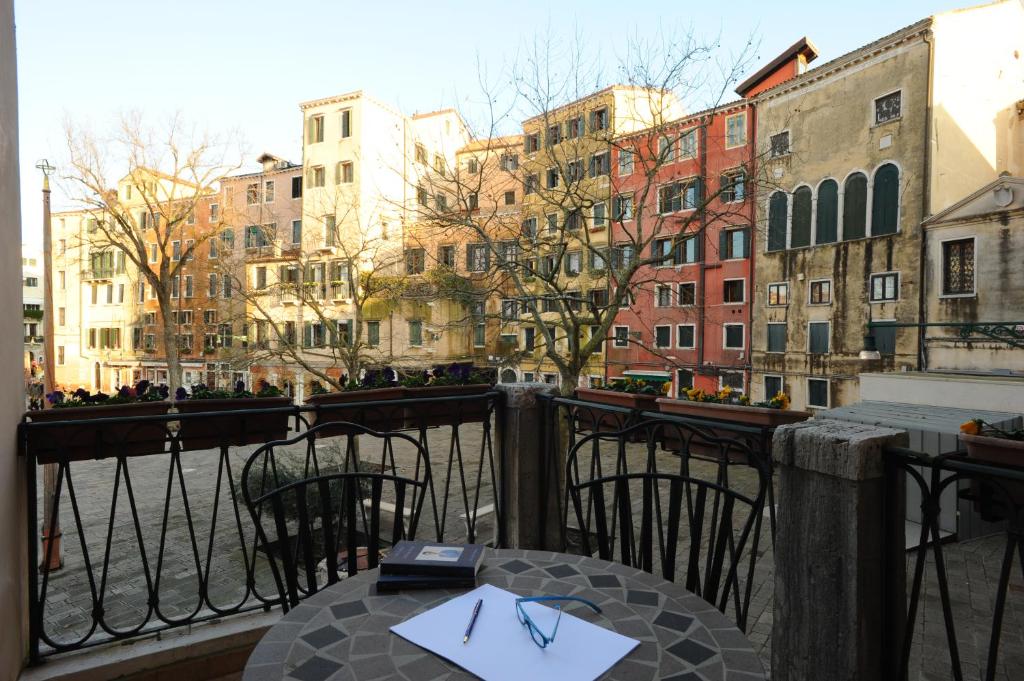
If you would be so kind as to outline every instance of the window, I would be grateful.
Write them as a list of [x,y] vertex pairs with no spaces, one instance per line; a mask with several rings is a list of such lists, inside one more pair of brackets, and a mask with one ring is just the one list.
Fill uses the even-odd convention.
[[810,246],[812,210],[812,190],[806,186],[801,186],[795,190],[793,194],[792,227],[790,241],[790,247],[795,248]]
[[308,143],[316,143],[323,142],[324,138],[324,116],[321,114],[310,116],[308,124]]
[[474,325],[474,347],[480,348],[486,346],[486,323],[482,320],[478,319]]
[[148,326],[152,326],[156,324],[156,312],[148,312],[144,314],[144,324]]
[[425,250],[421,248],[415,248],[413,249],[406,249],[405,253],[406,275],[420,274],[425,271]]
[[823,182],[818,186],[815,243],[820,244],[833,243],[837,241],[838,231],[838,183],[831,179]]
[[589,266],[592,271],[602,271],[607,267],[608,259],[608,249],[592,246],[589,255]]
[[624,176],[628,176],[633,173],[634,165],[634,155],[632,151],[620,150],[618,157],[618,168],[617,173],[620,177]]
[[783,376],[773,375],[764,375],[764,387],[765,399],[767,400],[779,394],[784,392]]
[[871,331],[875,338],[876,348],[881,355],[894,355],[896,348],[896,338],[897,328],[893,326],[887,327],[874,327]]
[[854,173],[847,178],[844,185],[843,230],[843,240],[849,240],[863,238],[866,234],[867,181],[866,175],[860,173]]
[[726,117],[726,148],[730,148],[740,146],[746,143],[746,113],[740,113]]
[[617,221],[624,221],[633,219],[633,195],[618,195],[613,198],[612,208],[613,214],[613,219]]
[[660,186],[658,192],[658,212],[663,214],[683,210],[692,210],[700,204],[700,180],[695,178],[690,180]]
[[744,347],[744,324],[741,323],[737,324],[723,324],[723,336],[724,340],[723,347],[726,349],[735,349],[742,350]]
[[325,171],[324,166],[319,165],[310,167],[307,184],[311,187],[325,187]]
[[172,241],[172,255],[171,260],[175,262],[179,261],[181,258],[182,249],[181,251],[181,241]]
[[557,168],[549,168],[546,173],[546,186],[549,190],[557,187],[559,183],[559,174]]
[[515,205],[516,201],[515,195],[515,191],[505,191],[504,194],[504,205]]
[[629,343],[629,326],[613,326],[613,343],[614,347],[623,348],[628,347]]
[[750,256],[749,241],[750,232],[747,228],[739,229],[724,230],[719,233],[719,246],[720,258],[724,260],[746,258]]
[[943,265],[943,295],[972,295],[975,291],[975,242],[973,238],[952,241],[942,243]]
[[275,181],[269,180],[264,182],[264,194],[263,199],[264,203],[273,203],[275,196]]
[[791,150],[790,147],[790,136],[789,131],[784,131],[770,136],[770,158],[776,158],[781,157],[789,154]]
[[228,276],[223,276],[222,282],[223,298],[228,299],[232,298],[232,279]]
[[211,325],[216,323],[217,319],[217,310],[204,310],[204,324]]
[[604,202],[597,202],[592,207],[592,227],[596,229],[606,227],[606,219],[607,207]]
[[341,137],[346,138],[351,137],[352,133],[351,125],[352,119],[352,113],[350,109],[346,109],[340,112],[340,119]]
[[[438,192],[435,197],[435,204],[438,210],[442,212],[447,211],[447,196]],[[470,209],[475,209],[477,206],[476,193],[470,195],[471,201]]]
[[255,269],[255,289],[262,290],[267,287],[267,268],[264,266],[260,266]]
[[[192,298],[194,293],[193,276],[191,275],[185,275],[185,287],[184,298]],[[123,301],[123,283],[119,290],[119,302]]]
[[415,162],[426,165],[427,163],[427,153],[425,147],[420,143],[416,143],[414,148],[414,152]]
[[768,285],[768,306],[784,306],[788,305],[789,299],[789,283],[774,283]]
[[678,261],[677,264],[688,264],[697,262],[699,260],[698,237],[694,237],[684,238],[678,247],[676,255]]
[[526,176],[524,184],[524,194],[527,195],[535,194],[539,186],[539,178],[537,174],[530,174]]
[[742,393],[744,392],[744,375],[742,371],[722,371],[720,377],[719,382],[721,387],[723,388],[727,387],[735,391]]
[[769,199],[769,209],[767,249],[769,252],[782,250],[786,249],[786,236],[788,201],[787,195],[781,191],[775,191]]
[[589,295],[590,303],[593,308],[600,310],[608,307],[609,301],[609,297],[608,290],[604,288],[594,289],[590,290]]
[[830,339],[830,322],[808,322],[808,352],[812,354],[825,354],[829,353]]
[[676,155],[675,140],[667,137],[659,137],[658,157],[661,162],[667,163],[674,162]]
[[663,348],[671,348],[671,326],[665,326],[655,326],[654,332],[655,347],[660,349]]
[[585,134],[584,117],[581,115],[568,120],[566,124],[566,135],[568,139],[573,139],[581,137]]
[[871,235],[874,236],[897,233],[898,229],[899,189],[899,170],[893,163],[883,164],[875,173],[872,192]]
[[872,274],[870,278],[870,301],[875,302],[894,301],[898,299],[899,289],[899,273],[883,273],[881,274]]
[[540,137],[538,132],[525,135],[524,148],[526,154],[532,154],[537,152],[540,147]]
[[523,329],[524,337],[524,349],[527,351],[534,351],[536,344],[536,329],[533,327],[526,327]]
[[547,232],[550,234],[554,233],[558,231],[558,218],[557,214],[552,213],[546,215],[547,228]]
[[530,240],[534,240],[537,235],[537,217],[530,217],[523,220],[522,225],[522,231],[523,237]]
[[146,334],[144,337],[144,349],[152,351],[155,350],[156,345],[155,336],[154,334]]
[[454,269],[455,267],[455,253],[456,247],[452,245],[444,245],[439,248],[439,254],[438,259],[440,265],[446,267]]
[[567,183],[569,183],[581,180],[584,176],[584,171],[583,162],[580,158],[567,162],[565,175]]
[[228,323],[218,325],[218,334],[220,341],[221,347],[232,347],[233,337],[233,332],[232,325]]
[[631,265],[635,262],[636,258],[635,247],[631,244],[620,244],[612,248],[612,264],[615,269],[622,269]]
[[745,279],[728,279],[723,282],[723,302],[728,304],[745,303]]
[[656,266],[670,266],[677,263],[673,253],[673,238],[661,238],[655,239],[652,243],[652,258],[656,260],[652,263]]
[[486,244],[469,244],[467,247],[467,270],[471,272],[483,272],[489,270],[489,253]]
[[[291,198],[301,198],[302,194],[302,180],[301,176],[294,176],[291,180]],[[212,205],[211,207],[211,213],[212,211]]]
[[825,379],[807,379],[808,390],[807,407],[829,408],[829,382]]
[[[192,261],[194,258],[194,250],[195,242],[192,238],[185,241],[184,256],[186,261]],[[124,253],[120,252],[118,254],[118,272],[123,273],[125,270]]]
[[831,280],[817,280],[810,282],[809,291],[809,304],[816,305],[824,305],[831,304],[832,300],[832,284]]
[[[787,325],[784,323],[767,323],[767,352],[772,353],[783,353],[786,351]],[[771,393],[767,396],[772,396],[776,393]]]
[[514,299],[501,299],[501,319],[505,321],[511,321],[518,318],[518,301]]
[[578,250],[565,254],[565,273],[569,276],[575,276],[579,275],[582,269],[582,254]]
[[186,217],[186,224],[190,225],[194,225],[196,220],[195,219],[195,213],[194,209],[190,209]]
[[426,188],[421,186],[417,188],[417,203],[422,206],[429,206],[429,194]]
[[444,175],[446,168],[446,163],[444,158],[439,154],[435,153],[433,159],[433,167],[435,171],[439,174]]
[[334,247],[337,234],[336,225],[336,216],[332,214],[324,215],[324,243],[325,247]]
[[591,112],[590,117],[590,127],[592,132],[602,131],[608,129],[609,125],[609,117],[607,108],[601,108]]
[[583,212],[579,209],[572,209],[574,210],[567,211],[565,217],[565,228],[570,231],[575,231],[580,229],[583,225]]
[[610,175],[610,156],[608,152],[600,152],[592,155],[590,159],[589,174],[591,178]]
[[876,125],[900,118],[901,116],[901,91],[897,91],[878,98],[874,100],[874,119]]
[[411,320],[409,323],[408,333],[409,331],[409,342],[411,346],[422,346],[423,342],[422,333],[422,321],[418,320]]
[[679,156],[684,159],[691,158],[695,158],[697,154],[697,130],[693,129],[683,133],[679,139]]
[[677,326],[677,347],[681,349],[691,349],[695,347],[695,325],[689,324],[682,324]]
[[471,175],[475,175],[479,173],[479,163],[478,159],[474,158],[468,158],[467,161],[467,173]]
[[723,203],[742,202],[745,200],[746,192],[746,178],[745,171],[741,169],[740,170],[732,171],[725,173],[720,177],[720,198]]
[[678,395],[683,396],[685,390],[693,388],[693,371],[685,369],[677,369],[677,387]]
[[343,161],[338,164],[336,172],[336,184],[349,184],[354,182],[354,164],[350,161]]
[[655,292],[655,305],[658,307],[668,307],[672,305],[672,290],[671,286],[665,285],[657,285]]
[[681,306],[690,306],[695,305],[696,296],[695,295],[696,286],[695,282],[688,282],[686,283],[680,283],[678,289],[678,304]]
[[367,340],[367,344],[372,347],[379,345],[380,341],[380,321],[367,321],[366,324]]
[[[180,275],[175,275],[172,279],[170,297],[174,299],[179,298],[180,286]],[[112,287],[107,286],[108,298],[107,303],[112,303]]]

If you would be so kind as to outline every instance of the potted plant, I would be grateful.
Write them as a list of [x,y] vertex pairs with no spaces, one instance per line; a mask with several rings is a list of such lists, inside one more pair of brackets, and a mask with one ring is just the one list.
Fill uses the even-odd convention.
[[[405,390],[395,384],[396,374],[391,368],[387,367],[382,370],[367,370],[360,381],[343,381],[344,391],[331,392],[314,390],[305,403],[319,408],[309,416],[311,427],[320,423],[352,422],[377,431],[397,430],[403,427],[404,409],[401,405],[388,405],[390,401],[403,399]],[[328,437],[347,434],[352,430],[341,426],[324,429],[318,437]],[[328,405],[349,404],[359,402],[378,402],[382,404],[362,407],[320,409]]]
[[[471,364],[452,363],[448,366],[435,367],[432,371],[410,374],[402,378],[400,382],[405,389],[405,398],[436,398],[469,396],[483,394],[491,390],[492,384],[484,374],[475,370]],[[489,417],[488,400],[454,400],[426,402],[407,406],[405,410],[405,427],[418,428],[476,422],[482,422]]]
[[113,396],[98,392],[94,394],[80,388],[70,395],[58,390],[46,396],[51,409],[26,412],[25,420],[31,423],[65,421],[70,422],[60,426],[27,429],[27,444],[39,463],[82,460],[118,455],[137,456],[164,452],[167,438],[167,423],[163,421],[128,422],[112,424],[90,423],[95,419],[149,416],[166,414],[168,410],[168,386],[156,386],[147,381],[141,381],[134,386],[122,386]]
[[[576,392],[579,399],[597,403],[627,408],[638,411],[658,411],[657,401],[672,384],[668,382],[647,381],[642,379],[625,378],[617,379],[603,386],[594,388],[578,388]],[[581,429],[607,432],[621,430],[629,426],[633,416],[609,411],[580,409],[576,411]],[[637,432],[632,439],[638,441],[644,438],[644,433]]]
[[[967,450],[967,456],[994,463],[1014,466],[1024,468],[1024,430],[1007,431],[988,423],[981,419],[973,419],[960,426],[959,438],[964,444]],[[983,519],[991,522],[1005,520],[1013,515],[1012,510],[1006,507],[1007,497],[996,489],[995,483],[980,479],[972,479],[970,493],[976,511],[980,513]],[[1018,508],[1024,505],[1024,483],[1005,480],[999,483],[1009,496],[1009,502]]]
[[262,380],[259,390],[254,394],[246,390],[243,382],[238,380],[233,391],[209,388],[201,383],[192,387],[191,394],[183,388],[176,390],[175,403],[178,413],[225,412],[225,416],[180,420],[179,439],[183,451],[218,448],[223,446],[257,444],[287,438],[289,412],[251,416],[246,411],[291,406],[291,398],[283,395],[281,390]]

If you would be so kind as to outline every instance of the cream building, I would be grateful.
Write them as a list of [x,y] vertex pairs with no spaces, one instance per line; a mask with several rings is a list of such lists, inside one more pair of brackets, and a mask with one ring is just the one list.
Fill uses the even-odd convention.
[[42,366],[43,340],[43,322],[42,318],[44,301],[43,288],[43,254],[22,244],[22,295],[25,354],[25,365],[29,369],[34,361],[40,368]]
[[[791,396],[794,408],[825,408],[857,401],[859,372],[920,369],[925,365],[916,324],[921,321],[922,221],[962,197],[966,188],[979,186],[1020,165],[1021,157],[1011,138],[1019,123],[1011,119],[1024,75],[1020,54],[1024,7],[1010,0],[930,17],[757,94],[758,150],[760,157],[756,280],[752,359],[752,398],[758,400],[783,388]],[[882,359],[867,364],[858,358],[871,322],[892,321],[910,326],[873,329]]]

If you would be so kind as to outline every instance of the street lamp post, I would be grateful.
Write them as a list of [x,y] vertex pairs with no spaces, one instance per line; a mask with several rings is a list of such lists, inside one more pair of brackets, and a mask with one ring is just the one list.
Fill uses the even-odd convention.
[[[51,219],[49,176],[56,168],[43,158],[36,166],[43,174],[43,186],[42,190],[43,206],[43,340],[44,353],[43,365],[44,392],[47,396],[54,391],[54,380],[55,368],[53,338],[54,330],[53,313]],[[45,464],[43,472],[44,484],[43,504],[44,518],[42,530],[42,560],[41,569],[47,571],[60,569],[62,565],[61,531],[59,517],[52,517],[53,506],[56,488],[57,464]],[[44,397],[42,408],[47,408],[49,401]]]

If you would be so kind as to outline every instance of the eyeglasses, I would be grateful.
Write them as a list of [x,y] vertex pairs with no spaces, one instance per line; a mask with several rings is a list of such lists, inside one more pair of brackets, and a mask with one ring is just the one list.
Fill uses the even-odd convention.
[[529,597],[517,598],[515,602],[518,617],[521,624],[527,627],[534,642],[542,649],[552,643],[556,635],[562,612],[561,604],[554,606],[558,613],[554,629],[549,636],[545,635],[533,621],[523,606],[524,603],[538,602],[571,601],[582,603],[593,609],[597,613],[602,613],[601,608],[592,602],[583,598],[567,596],[539,596],[537,597]]

